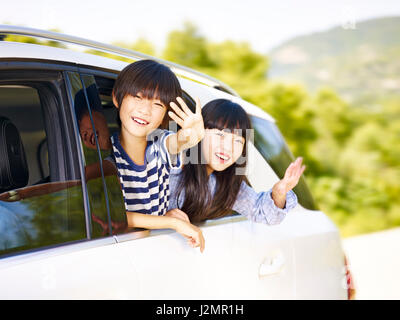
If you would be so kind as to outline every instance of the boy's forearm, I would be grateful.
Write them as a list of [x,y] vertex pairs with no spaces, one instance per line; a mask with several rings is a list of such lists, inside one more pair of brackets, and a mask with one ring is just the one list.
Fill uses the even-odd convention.
[[176,229],[176,218],[164,216],[157,216],[145,214],[134,212],[126,212],[127,216],[128,226],[130,227],[134,227],[150,229]]

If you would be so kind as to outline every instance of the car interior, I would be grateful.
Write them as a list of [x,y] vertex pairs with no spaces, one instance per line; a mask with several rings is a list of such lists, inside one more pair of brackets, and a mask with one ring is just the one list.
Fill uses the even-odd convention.
[[37,90],[31,87],[19,85],[2,85],[0,88],[0,105],[1,147],[3,151],[1,157],[1,190],[2,192],[14,189],[48,182],[50,181],[49,162],[46,133],[43,120],[41,104]]
[[[41,184],[43,194],[57,191],[55,183],[71,181],[63,186],[79,184],[79,172],[74,171],[68,172],[65,166],[65,153],[61,135],[62,130],[58,121],[59,103],[52,85],[49,81],[32,80],[28,78],[18,79],[18,75],[13,74],[15,80],[9,80],[10,75],[5,74],[0,80],[0,114],[2,130],[0,143],[3,148],[1,163],[1,171],[2,179],[0,189],[1,193],[16,189],[24,188],[24,196],[30,196],[39,195],[36,191]],[[16,177],[20,183],[11,183]]]

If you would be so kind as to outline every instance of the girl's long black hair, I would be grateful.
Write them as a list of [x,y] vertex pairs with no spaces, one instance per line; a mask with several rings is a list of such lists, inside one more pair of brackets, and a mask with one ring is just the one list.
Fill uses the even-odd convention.
[[[185,164],[182,170],[177,190],[178,200],[184,189],[185,195],[185,199],[183,205],[180,209],[188,215],[191,222],[199,222],[208,219],[216,218],[225,216],[231,213],[235,201],[243,181],[247,182],[245,174],[237,174],[236,168],[244,168],[246,164],[245,161],[238,161],[222,171],[215,171],[213,172],[216,177],[216,188],[214,196],[212,196],[208,187],[208,177],[206,168],[206,164],[202,156],[202,147],[201,142],[198,145],[190,149],[185,152],[185,157],[190,159],[189,163]],[[245,159],[247,155],[247,130],[251,129],[251,124],[248,116],[245,110],[238,104],[226,99],[217,99],[209,102],[202,109],[202,114],[205,129],[216,129],[223,130],[228,129],[233,133],[237,133],[236,129],[240,129],[241,134],[245,140],[242,156],[238,159]]]

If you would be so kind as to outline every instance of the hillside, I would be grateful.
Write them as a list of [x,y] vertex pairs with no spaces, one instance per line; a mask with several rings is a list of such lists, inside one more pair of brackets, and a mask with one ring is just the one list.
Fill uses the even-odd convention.
[[275,48],[268,53],[271,64],[268,76],[271,79],[276,79],[293,82],[303,82],[312,92],[322,86],[330,86],[336,89],[342,97],[355,104],[359,104],[373,108],[379,100],[388,98],[393,95],[400,95],[400,17],[386,17],[357,22],[353,28],[345,28],[339,26],[326,31],[298,37],[290,40]]

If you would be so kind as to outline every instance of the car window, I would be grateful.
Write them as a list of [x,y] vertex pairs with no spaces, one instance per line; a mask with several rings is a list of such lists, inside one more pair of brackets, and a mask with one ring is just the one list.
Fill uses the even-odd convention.
[[[63,148],[63,137],[65,133],[62,123],[62,100],[58,95],[54,83],[60,79],[60,73],[43,76],[44,80],[39,80],[37,74],[33,79],[29,79],[29,71],[0,73],[0,146],[2,151],[0,158],[0,257],[22,252],[28,250],[79,240],[86,238],[86,227],[83,206],[83,193],[80,179],[72,179],[65,163]],[[50,80],[53,76],[55,81]]]
[[[282,135],[277,127],[273,122],[253,116],[250,117],[254,131],[254,144],[255,146],[262,156],[268,163],[280,179],[282,179],[288,166],[289,166],[291,162],[295,160],[294,157],[287,146]],[[302,176],[297,185],[293,190],[297,195],[299,203],[304,207],[312,210],[316,210],[316,205],[309,189],[306,183],[304,176]]]
[[73,99],[75,115],[77,120],[79,134],[84,157],[86,182],[90,207],[91,225],[91,238],[97,238],[111,235],[116,232],[117,226],[126,228],[127,224],[126,220],[125,211],[116,218],[114,212],[123,210],[123,201],[120,190],[117,196],[108,190],[109,180],[117,180],[117,172],[110,162],[106,160],[111,154],[111,148],[110,133],[104,113],[99,94],[98,89],[93,76],[68,72],[68,78],[70,82]]

